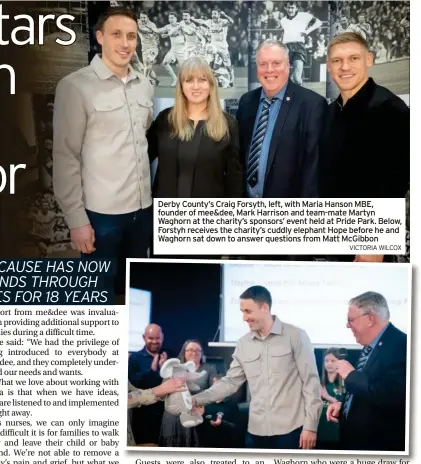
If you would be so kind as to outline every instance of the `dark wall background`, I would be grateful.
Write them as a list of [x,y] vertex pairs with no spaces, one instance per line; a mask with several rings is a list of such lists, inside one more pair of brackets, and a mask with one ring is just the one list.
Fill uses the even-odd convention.
[[[153,263],[132,263],[130,271],[130,286],[152,292],[152,301],[151,322],[157,323],[163,328],[165,339],[165,346],[178,353],[185,340],[195,338],[201,342],[208,360],[216,362],[221,372],[229,367],[234,349],[221,347],[208,347],[208,343],[213,340],[219,325],[220,311],[221,279],[221,266],[217,264],[179,263]],[[316,348],[315,353],[320,375],[322,371],[324,350]],[[358,358],[360,350],[348,350],[348,360],[355,364]],[[242,317],[239,309],[238,317]],[[219,333],[215,340],[219,341]]]
[[152,292],[152,305],[151,322],[157,323],[163,328],[165,339],[165,345],[178,353],[184,341],[190,338],[196,338],[205,346],[212,340],[219,325],[220,291],[220,264],[191,264],[173,263],[169,264],[157,263],[131,263],[130,286]]

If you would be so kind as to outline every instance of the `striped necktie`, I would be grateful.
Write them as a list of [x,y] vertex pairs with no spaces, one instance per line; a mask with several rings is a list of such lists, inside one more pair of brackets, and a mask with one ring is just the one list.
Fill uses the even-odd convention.
[[261,114],[251,143],[248,162],[247,175],[247,180],[250,186],[250,187],[254,187],[258,182],[258,178],[259,160],[265,136],[268,123],[269,115],[269,110],[271,105],[275,99],[271,99],[265,98],[263,101],[263,105]]
[[371,346],[364,346],[357,363],[357,370],[360,371],[364,368],[368,359],[370,352],[371,354],[372,348]]
[[[361,372],[364,368],[366,364],[370,354],[373,348],[370,346],[364,346],[364,347],[361,352],[360,356],[357,363],[357,370]],[[347,416],[349,411],[349,410],[352,400],[353,395],[351,393],[347,392],[346,394],[344,408],[345,416]]]

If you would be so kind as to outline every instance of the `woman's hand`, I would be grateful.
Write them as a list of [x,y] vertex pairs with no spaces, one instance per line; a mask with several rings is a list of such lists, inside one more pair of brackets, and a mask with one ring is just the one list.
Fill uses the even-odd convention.
[[158,397],[162,397],[172,393],[183,392],[187,390],[187,388],[185,383],[185,379],[181,378],[173,378],[164,382],[160,385],[152,389],[153,393]]

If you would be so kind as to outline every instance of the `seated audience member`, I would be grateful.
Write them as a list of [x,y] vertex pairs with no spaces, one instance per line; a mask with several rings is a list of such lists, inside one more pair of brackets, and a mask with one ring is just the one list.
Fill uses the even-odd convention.
[[176,86],[175,104],[172,108],[163,110],[158,116],[148,132],[149,155],[151,163],[157,157],[158,165],[153,190],[154,197],[177,198],[201,197],[205,198],[228,197],[241,197],[243,192],[243,177],[239,154],[239,142],[238,123],[234,118],[222,111],[217,84],[213,73],[206,61],[198,57],[192,57],[183,62],[180,69]]
[[166,381],[154,388],[145,390],[136,389],[129,381],[128,390],[128,409],[127,434],[127,446],[136,446],[136,442],[132,431],[131,422],[131,409],[154,404],[161,398],[171,393],[186,391],[186,388],[184,379],[177,378],[173,378]]
[[[171,352],[163,349],[164,335],[160,326],[153,324],[149,324],[145,329],[143,337],[145,344],[143,349],[130,355],[128,362],[128,381],[135,387],[141,389],[148,389],[156,387],[161,384],[162,380],[159,374],[159,370],[167,358],[174,356]],[[133,411],[133,433],[137,444],[153,443],[158,444],[160,430],[164,406],[162,402],[158,402],[152,406]],[[144,424],[148,424],[147,428]]]
[[[207,448],[238,448],[238,428],[237,424],[239,419],[239,409],[237,404],[233,401],[231,397],[226,397],[225,399],[209,405],[205,406],[204,416],[204,423],[200,430],[200,446]],[[212,385],[224,377],[219,375],[212,379]]]
[[[161,434],[159,444],[165,447],[199,447],[199,437],[198,430],[201,426],[190,428],[186,428],[182,426],[179,417],[165,411],[162,419]],[[182,363],[189,361],[194,361],[196,368],[196,372],[206,371],[207,375],[202,377],[194,382],[201,388],[197,393],[207,389],[211,384],[212,379],[216,376],[216,370],[215,366],[203,363],[203,349],[199,341],[191,339],[185,342],[178,357]]]
[[339,424],[327,421],[326,414],[328,405],[338,401],[342,402],[344,397],[344,389],[343,382],[337,371],[337,362],[340,358],[339,351],[337,348],[330,348],[324,352],[324,367],[321,382],[322,389],[321,393],[323,404],[317,435],[318,436],[317,445],[317,449],[337,449],[339,442]]

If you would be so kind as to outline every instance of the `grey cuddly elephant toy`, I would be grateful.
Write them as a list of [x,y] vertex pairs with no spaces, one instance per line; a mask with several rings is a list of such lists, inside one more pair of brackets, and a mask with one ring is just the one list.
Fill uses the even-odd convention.
[[189,361],[183,364],[179,359],[173,358],[167,360],[162,366],[160,370],[160,376],[165,380],[172,378],[184,378],[186,381],[187,391],[174,393],[167,395],[165,401],[165,410],[173,415],[180,416],[180,421],[183,426],[187,428],[194,427],[202,423],[203,419],[201,415],[191,413],[192,407],[192,399],[191,392],[199,391],[200,387],[194,383],[197,379],[207,375],[205,371],[198,373],[195,372],[195,365],[193,361]]

